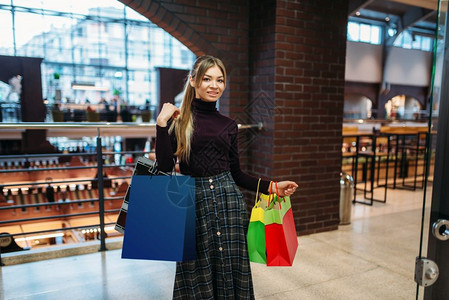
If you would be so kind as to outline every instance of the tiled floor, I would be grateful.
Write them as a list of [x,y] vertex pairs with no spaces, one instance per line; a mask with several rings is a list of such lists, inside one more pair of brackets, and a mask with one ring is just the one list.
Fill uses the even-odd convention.
[[[256,299],[384,299],[415,299],[416,287],[413,278],[415,258],[419,251],[419,238],[421,222],[423,191],[409,191],[389,190],[387,204],[375,203],[373,207],[360,204],[353,205],[351,225],[340,226],[338,231],[329,232],[299,237],[299,247],[293,267],[268,267],[257,264],[252,265]],[[120,250],[109,251],[0,267],[0,299],[67,299],[170,299],[173,284],[174,264],[165,262],[122,260],[120,256]]]

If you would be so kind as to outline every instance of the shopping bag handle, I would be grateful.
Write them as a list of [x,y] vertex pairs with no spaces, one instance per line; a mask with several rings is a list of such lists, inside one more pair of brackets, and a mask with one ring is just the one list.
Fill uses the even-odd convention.
[[255,200],[255,206],[259,206],[258,205],[260,201],[261,200],[258,200],[259,193],[259,189],[261,178],[259,178],[257,186],[257,188]]
[[[286,201],[284,197],[285,196],[281,196],[279,195],[278,186],[278,182],[275,182],[276,192],[279,200],[279,197],[280,199],[281,197],[284,202]],[[280,209],[281,207],[281,202],[279,201]]]
[[[272,193],[272,187],[273,183],[271,180],[270,185],[268,201],[268,206],[270,205],[271,201],[274,201],[274,193]],[[284,197],[279,195],[278,186],[278,182],[274,182],[274,183],[276,190],[276,195],[278,196],[278,200],[280,197],[285,203],[285,199]],[[281,203],[281,201],[277,201],[279,202],[279,207],[282,208]]]
[[154,161],[153,165],[148,168],[148,172],[152,174],[154,174],[155,171],[157,171],[157,161]]
[[269,207],[272,200],[273,201],[274,201],[274,197],[272,191],[272,189],[273,181],[270,181],[269,194],[268,199],[268,203],[267,207]]
[[153,165],[148,168],[148,172],[151,174],[154,174],[158,172],[163,173],[161,174],[171,176],[175,175],[176,171],[175,173],[176,164],[176,160],[177,159],[173,158],[174,162],[174,166],[171,172],[169,173],[164,172],[160,171],[158,171],[158,165],[157,160],[155,160]]

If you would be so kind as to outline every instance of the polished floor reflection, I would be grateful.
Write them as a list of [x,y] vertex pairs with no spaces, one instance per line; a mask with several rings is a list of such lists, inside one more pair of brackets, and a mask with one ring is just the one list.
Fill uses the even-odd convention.
[[[418,254],[421,223],[423,191],[389,190],[387,204],[375,203],[373,207],[360,204],[353,205],[351,225],[340,226],[338,231],[328,232],[299,237],[299,247],[293,267],[268,267],[257,264],[252,265],[256,299],[376,299],[415,299],[416,285],[413,279],[415,258]],[[170,299],[173,285],[174,263],[147,261],[126,260],[120,259],[120,249],[108,251],[0,267],[0,299],[66,299]]]

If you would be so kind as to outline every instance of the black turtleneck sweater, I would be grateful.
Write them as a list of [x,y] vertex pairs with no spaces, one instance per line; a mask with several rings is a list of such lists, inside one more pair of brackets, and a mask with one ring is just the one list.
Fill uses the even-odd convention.
[[[182,174],[194,177],[203,177],[217,175],[226,171],[230,171],[234,180],[238,186],[254,191],[256,191],[257,187],[258,178],[248,175],[241,170],[238,153],[238,128],[235,121],[220,114],[216,108],[216,102],[206,102],[199,99],[194,99],[192,103],[193,123],[194,130],[191,145],[191,152],[189,162],[180,161],[180,170]],[[177,144],[174,130],[170,135],[168,132],[169,124],[165,127],[157,126],[156,151],[156,158],[158,163],[158,167],[161,171],[170,172],[173,168]],[[260,187],[260,192],[267,193],[269,185],[269,181],[261,180]]]

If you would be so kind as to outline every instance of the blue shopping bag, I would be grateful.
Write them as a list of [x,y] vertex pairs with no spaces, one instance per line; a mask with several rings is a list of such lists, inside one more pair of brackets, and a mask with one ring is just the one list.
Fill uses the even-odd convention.
[[132,177],[130,194],[122,252],[122,258],[172,261],[183,261],[194,260],[196,256],[195,217],[195,179],[189,176],[150,176],[136,175]]

